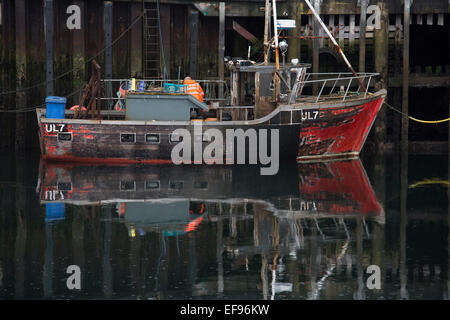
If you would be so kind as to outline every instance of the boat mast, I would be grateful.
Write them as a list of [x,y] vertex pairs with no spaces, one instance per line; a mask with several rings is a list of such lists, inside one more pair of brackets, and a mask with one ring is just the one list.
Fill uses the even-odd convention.
[[265,19],[264,38],[264,65],[268,65],[269,61],[268,60],[269,47],[268,38],[269,18],[270,10],[270,0],[266,0],[265,5]]
[[276,101],[277,103],[279,99],[280,87],[277,71],[279,70],[279,55],[278,40],[277,19],[276,0],[273,0],[273,12],[274,32],[275,47],[276,67],[276,71],[274,81],[275,79],[275,85],[276,91],[275,93]]
[[357,80],[364,91],[366,90],[366,88],[361,81],[357,76],[357,75],[347,58],[342,50],[334,38],[317,13],[314,8],[309,1],[310,0],[304,0],[309,7],[315,17],[318,21],[321,26],[325,31],[328,36],[334,45],[338,50],[344,61]]

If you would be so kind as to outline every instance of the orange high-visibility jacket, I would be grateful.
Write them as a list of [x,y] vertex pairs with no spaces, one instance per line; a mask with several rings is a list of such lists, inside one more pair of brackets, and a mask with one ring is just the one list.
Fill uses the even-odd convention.
[[183,84],[188,86],[187,91],[188,94],[192,95],[200,101],[203,102],[204,93],[203,90],[199,84],[194,80],[185,80],[183,83]]

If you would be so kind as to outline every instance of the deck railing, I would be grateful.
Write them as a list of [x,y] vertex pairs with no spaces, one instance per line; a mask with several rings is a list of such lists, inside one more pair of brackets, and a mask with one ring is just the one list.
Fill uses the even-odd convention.
[[[373,78],[379,75],[379,73],[357,73],[356,76],[348,72],[341,72],[337,73],[306,73],[303,81],[300,81],[298,86],[292,86],[292,88],[297,88],[297,90],[292,90],[285,85],[286,90],[284,96],[291,104],[295,101],[309,101],[317,103],[322,99],[331,97],[340,98],[342,95],[342,101],[344,101],[350,96],[358,96],[364,94],[364,97],[366,97]],[[365,87],[364,91],[361,85],[361,83]],[[352,92],[351,88],[355,89]],[[307,93],[304,91],[310,91]]]

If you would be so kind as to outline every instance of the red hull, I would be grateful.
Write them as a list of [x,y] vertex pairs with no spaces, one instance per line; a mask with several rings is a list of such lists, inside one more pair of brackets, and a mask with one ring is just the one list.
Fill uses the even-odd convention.
[[364,169],[359,159],[352,160],[327,162],[319,162],[299,165],[299,173],[300,179],[299,186],[301,198],[306,202],[314,204],[314,209],[318,214],[335,215],[354,215],[375,216],[383,219],[384,215],[384,211],[378,202]]
[[358,155],[366,139],[378,112],[382,105],[386,93],[380,92],[372,97],[365,100],[361,100],[351,103],[331,105],[324,105],[318,108],[311,108],[304,112],[299,147],[298,160],[310,160],[328,158],[350,157]]

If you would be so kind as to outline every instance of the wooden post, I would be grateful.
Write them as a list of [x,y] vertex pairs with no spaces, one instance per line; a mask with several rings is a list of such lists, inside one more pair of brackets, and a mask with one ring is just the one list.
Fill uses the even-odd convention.
[[[314,73],[318,73],[319,71],[319,39],[313,39],[313,68],[312,72]],[[315,37],[319,36],[319,31],[320,27],[319,23],[315,17],[312,17],[313,21],[313,34]],[[318,0],[314,0],[313,6],[317,13],[320,14],[320,1]],[[317,95],[318,93],[318,85],[317,83],[313,83],[313,95]],[[317,80],[318,79],[317,75],[313,75],[313,80]]]
[[[372,232],[373,235],[372,240],[372,259],[371,264],[375,265],[380,266],[381,272],[380,278],[381,282],[381,289],[384,289],[385,271],[386,268],[381,267],[385,265],[384,249],[385,247],[385,227],[383,224],[375,223],[374,222]],[[381,206],[385,209],[386,205],[386,157],[381,155],[376,157],[375,161],[374,170],[374,187],[376,195],[376,199],[380,202]],[[381,295],[382,290],[374,290],[374,292],[377,297]]]
[[[111,262],[111,253],[112,231],[112,223],[111,210],[104,210],[107,211],[103,214],[107,217],[104,222],[103,247],[102,269],[103,273],[103,294],[106,299],[111,298],[113,291],[113,274]],[[103,209],[97,207],[101,210]]]
[[[73,262],[83,270],[85,263],[84,239],[85,223],[85,218],[84,214],[86,209],[77,207],[78,208],[74,208],[74,218],[72,224],[72,238],[73,258]],[[84,288],[83,281],[83,276],[81,279],[81,287]]]
[[[404,114],[408,114],[408,110],[409,78],[409,61],[410,21],[410,10],[411,0],[404,0],[404,6],[403,41],[403,65],[402,88],[402,111]],[[408,119],[405,115],[402,119],[402,147],[408,150]]]
[[161,49],[161,54],[164,54],[164,58],[166,65],[166,69],[167,75],[170,80],[171,69],[170,65],[171,57],[171,38],[172,34],[171,29],[171,10],[169,4],[160,4],[160,12],[161,26],[162,38],[163,52]]
[[[329,14],[329,20],[328,27],[330,28],[330,32],[336,37],[336,32],[335,19],[335,15],[331,14],[330,16]],[[333,43],[328,41],[327,44],[327,45],[329,48],[333,48],[334,47]]]
[[189,59],[190,63],[189,64],[189,71],[190,75],[193,79],[197,77],[198,42],[198,20],[199,18],[197,10],[191,10],[189,14],[189,24],[190,36]]
[[[380,18],[380,29],[374,29],[374,41],[375,71],[380,73],[380,77],[375,86],[375,90],[387,89],[388,85],[387,83],[388,79],[388,54],[389,18],[387,4],[385,1],[378,1],[377,4],[381,11]],[[381,109],[375,123],[375,137],[377,149],[383,152],[386,141],[386,115],[385,108],[381,108]]]
[[345,41],[344,37],[345,31],[345,16],[343,15],[339,15],[338,20],[339,18],[339,36],[338,43],[339,41],[339,46],[344,50]]
[[45,261],[43,269],[43,288],[44,298],[48,299],[53,296],[53,274],[54,256],[54,252],[53,245],[54,247],[53,236],[53,226],[52,222],[45,222],[45,236],[46,240],[45,251]]
[[[401,299],[408,299],[407,284],[407,280],[406,251],[406,240],[407,218],[407,204],[408,182],[408,147],[402,148],[401,155],[401,160],[400,193],[400,259],[399,263],[400,267],[400,295]],[[402,145],[408,145],[403,142]],[[410,0],[405,0],[405,4],[408,1]],[[409,20],[408,23],[409,26]]]
[[53,23],[54,9],[53,4],[53,0],[45,0],[45,34],[46,56],[46,95],[51,97],[54,93],[54,85],[53,81],[54,75],[53,60],[54,62],[53,47],[53,29],[54,31]]
[[[238,106],[240,101],[240,93],[239,82],[240,75],[239,71],[235,68],[233,68],[231,72],[231,105],[234,106]],[[232,120],[238,120],[239,113],[239,109],[235,109],[231,110]]]
[[[447,296],[449,300],[450,298],[450,186],[449,184],[447,188],[448,204],[448,229],[449,227],[448,237],[447,258],[448,262],[447,279]],[[450,180],[450,151],[448,151],[448,165],[447,178],[449,182]],[[448,98],[449,116],[450,118],[450,87],[448,87],[447,90],[448,94]],[[448,150],[450,150],[450,124],[449,122],[448,143]]]
[[[447,272],[447,298],[450,299],[450,186],[449,184],[447,188],[448,204],[448,216],[447,221],[449,230],[448,235],[448,240],[447,238],[448,243],[447,256],[448,263]],[[448,151],[448,165],[447,178],[449,182],[450,180],[450,151]],[[447,88],[448,96],[449,116],[450,118],[450,87]],[[448,150],[450,150],[450,125],[449,123],[448,142]]]
[[29,176],[28,167],[25,161],[25,157],[16,154],[16,167],[15,174],[16,172],[15,180],[17,184],[15,188],[15,199],[16,221],[15,220],[16,227],[16,233],[14,247],[14,255],[15,299],[25,299],[25,284],[27,277],[26,269],[27,263],[27,257],[26,252],[29,233],[27,218],[27,199],[28,192],[25,187],[27,178]]
[[[223,227],[222,208],[222,204],[219,204],[219,218],[217,221],[217,254],[216,258],[217,260],[217,266],[218,276],[217,289],[218,296],[219,300],[222,296],[223,298],[224,286],[224,278],[223,249]],[[224,4],[223,2],[220,4]]]
[[[26,0],[15,0],[15,27],[16,37],[15,41],[16,45],[16,50],[15,54],[16,60],[16,109],[24,109],[27,104],[27,95],[26,91],[21,91],[25,86],[27,78],[26,33]],[[15,148],[16,152],[22,152],[25,148],[27,127],[26,120],[27,118],[25,113],[18,112],[16,115]]]
[[354,14],[352,14],[351,16],[350,14],[349,25],[349,48],[350,53],[354,53],[355,49],[355,45],[354,47],[355,41],[355,22],[356,18]]
[[365,286],[364,281],[363,258],[363,226],[362,217],[358,217],[356,227],[356,256],[357,264],[356,262],[357,272],[357,285],[356,300],[364,300],[365,298],[364,292]]
[[365,53],[366,47],[366,24],[367,16],[366,12],[367,8],[367,0],[361,0],[360,26],[359,37],[359,72],[365,72],[365,61],[366,51]]
[[[218,72],[219,80],[224,81],[224,63],[225,41],[225,2],[220,2],[219,7],[219,28],[218,51]],[[221,82],[218,87],[218,98],[223,100],[224,96],[224,86]]]
[[[130,63],[131,75],[136,78],[143,78],[143,66],[142,62],[143,58],[143,49],[142,45],[143,41],[143,21],[141,17],[141,21],[136,23],[130,30],[130,51],[131,59]],[[130,3],[131,9],[131,22],[135,21],[142,13],[142,4],[138,3]]]
[[112,27],[113,9],[113,5],[112,1],[104,1],[104,26],[105,48],[105,79],[112,79],[113,76],[112,71]]
[[[73,92],[81,88],[86,79],[85,49],[85,28],[86,24],[84,23],[85,19],[85,5],[84,1],[74,1],[74,4],[80,8],[81,15],[80,20],[81,25],[81,29],[76,29],[72,30],[73,39],[72,37],[73,45],[73,54],[72,58],[74,71],[73,76]],[[78,102],[77,96],[75,96],[75,101],[73,102]]]
[[[296,27],[292,31],[292,36],[300,36],[301,22],[301,16],[300,11],[302,3],[297,1],[290,1],[290,14],[292,19],[296,21]],[[289,49],[287,53],[287,60],[290,61],[295,58],[300,60],[301,54],[301,40],[293,38],[289,42]]]
[[[402,33],[403,35],[401,20],[402,14],[396,14],[395,29],[394,52],[394,75],[400,75],[402,68],[402,47],[401,49],[402,41]],[[392,115],[394,120],[393,131],[393,135],[395,143],[396,148],[400,145],[402,116],[395,112]],[[393,88],[393,101],[395,106],[402,106],[402,88]]]

